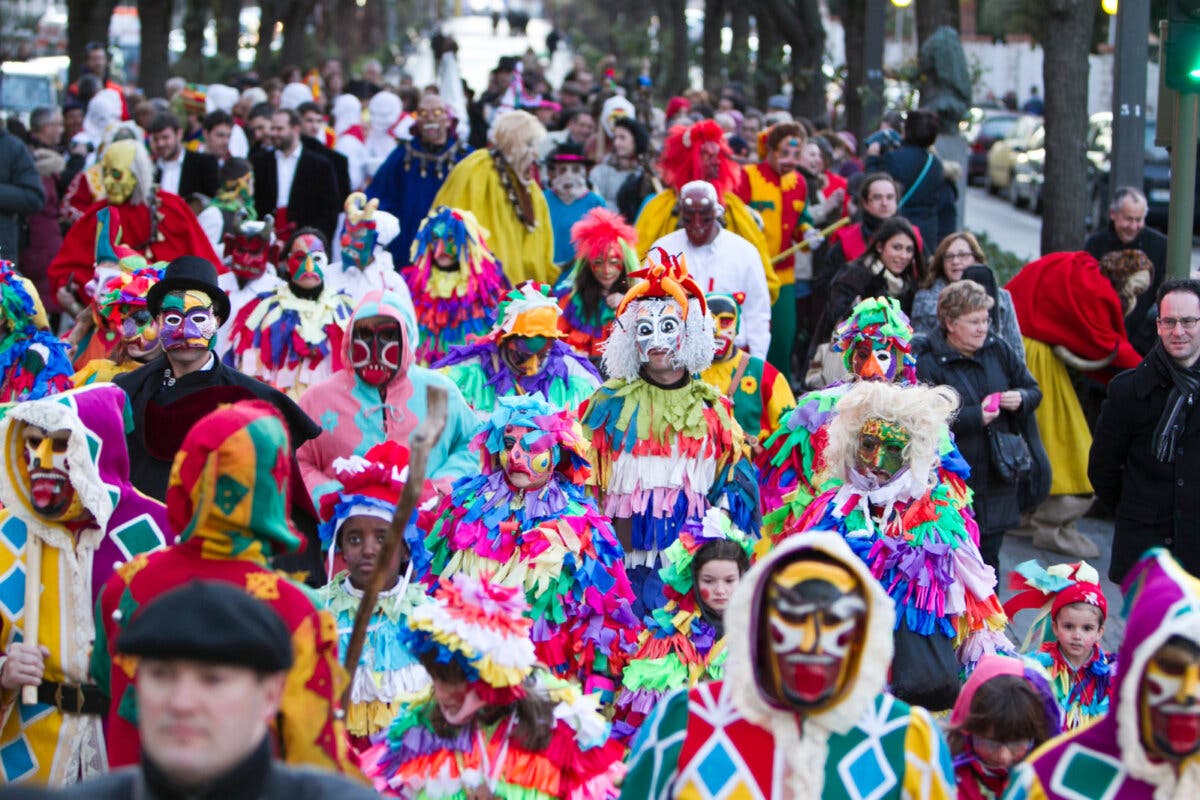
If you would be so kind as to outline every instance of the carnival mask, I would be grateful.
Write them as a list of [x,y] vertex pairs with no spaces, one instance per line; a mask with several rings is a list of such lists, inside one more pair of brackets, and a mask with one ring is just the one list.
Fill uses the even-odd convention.
[[504,448],[499,454],[499,463],[512,487],[521,491],[541,488],[551,479],[559,454],[559,447],[552,443],[552,437],[542,431],[521,426],[508,425],[505,430],[503,442]]
[[911,439],[910,434],[900,426],[882,419],[874,418],[866,421],[860,430],[855,457],[855,464],[857,471],[864,475],[873,476],[881,486],[890,481],[905,465],[905,450]]
[[459,249],[455,232],[446,222],[439,220],[433,224],[432,235],[430,241],[433,265],[438,269],[449,272],[455,272],[459,270]]
[[733,357],[736,352],[735,339],[738,333],[740,325],[740,299],[727,295],[707,295],[708,308],[714,319],[714,331],[715,353],[714,360],[721,362]]
[[505,363],[514,373],[527,377],[535,376],[543,369],[554,340],[545,336],[509,336],[502,340],[499,347],[501,356]]
[[867,610],[862,588],[853,574],[842,565],[819,560],[800,560],[783,566],[770,576],[761,623],[758,678],[768,698],[777,705],[803,712],[820,711],[836,702],[852,681],[859,667]]
[[378,236],[375,220],[365,220],[354,224],[347,221],[341,240],[341,258],[343,267],[363,269],[372,261]]
[[447,139],[450,125],[450,116],[441,100],[436,97],[430,98],[423,98],[416,111],[417,130],[419,138],[423,143],[436,147],[444,145]]
[[216,333],[219,327],[219,321],[208,294],[195,290],[169,292],[161,303],[159,332],[165,350],[202,349],[210,350],[214,347]]
[[266,272],[267,266],[272,257],[271,239],[273,227],[273,220],[269,215],[265,220],[242,222],[237,232],[227,232],[223,238],[224,251],[229,260],[230,269],[238,280],[244,283],[248,283],[259,278]]
[[1200,644],[1179,636],[1173,636],[1154,653],[1146,667],[1141,684],[1139,703],[1142,743],[1147,749],[1169,760],[1177,760],[1189,757],[1200,751]]
[[161,346],[157,321],[147,308],[139,306],[128,309],[128,313],[123,313],[121,320],[121,334],[126,353],[136,361],[147,361],[155,355]]
[[137,179],[133,171],[136,149],[139,144],[129,140],[112,142],[105,149],[101,161],[101,179],[107,198],[111,205],[121,205],[129,200],[137,184]]
[[702,173],[702,179],[708,181],[716,181],[720,176],[721,158],[722,158],[720,145],[715,142],[704,142],[700,148],[700,157]]
[[75,489],[70,480],[67,456],[71,433],[67,430],[47,431],[27,423],[22,430],[25,454],[24,465],[29,488],[31,505],[37,514],[50,519],[67,519],[77,517],[82,507]]
[[645,363],[649,361],[652,352],[677,354],[682,346],[685,328],[681,310],[675,302],[645,302],[638,304],[635,314],[635,332],[638,352],[641,361]]
[[875,380],[891,382],[895,379],[901,359],[896,351],[889,342],[869,339],[860,339],[854,345],[851,357],[851,368],[854,374],[863,380]]
[[717,203],[706,192],[690,190],[682,196],[680,204],[680,222],[692,244],[699,245],[706,244],[714,238],[717,232],[719,212]]
[[595,278],[605,290],[610,290],[620,277],[624,269],[625,264],[622,252],[618,244],[613,244],[608,249],[606,253],[597,255],[589,260],[589,266]]
[[554,175],[551,182],[551,187],[555,194],[565,202],[573,202],[587,194],[586,172],[583,163],[557,163],[554,167]]
[[324,270],[328,265],[328,256],[323,243],[319,237],[311,234],[300,234],[294,239],[287,258],[287,265],[289,280],[293,285],[306,289],[315,289],[324,283]]
[[398,373],[402,357],[403,334],[400,322],[387,317],[377,317],[355,322],[351,338],[351,363],[358,377],[370,386],[380,387],[389,382]]

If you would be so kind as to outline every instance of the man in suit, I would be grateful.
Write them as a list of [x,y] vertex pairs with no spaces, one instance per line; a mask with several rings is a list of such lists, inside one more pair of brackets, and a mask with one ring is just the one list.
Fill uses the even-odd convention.
[[301,143],[300,132],[300,117],[296,111],[280,109],[272,115],[271,134],[273,149],[257,151],[251,154],[255,185],[255,204],[260,219],[271,213],[274,217],[277,238],[284,240],[298,227],[315,227],[332,240],[345,195],[339,195],[338,181],[332,163]]
[[183,146],[182,127],[178,118],[172,113],[165,112],[155,116],[148,129],[151,150],[155,160],[155,173],[160,190],[181,196],[186,200],[197,193],[211,199],[220,187],[218,160],[213,155],[187,151]]
[[301,120],[301,142],[304,147],[308,148],[330,162],[334,168],[338,183],[339,196],[343,201],[350,194],[352,187],[349,175],[349,162],[347,156],[331,147],[333,135],[326,125],[326,117],[315,102],[304,102],[296,108]]

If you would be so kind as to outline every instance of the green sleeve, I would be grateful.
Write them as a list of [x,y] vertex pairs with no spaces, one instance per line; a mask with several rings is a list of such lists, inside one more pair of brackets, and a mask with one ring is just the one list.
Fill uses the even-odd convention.
[[90,671],[93,681],[107,694],[111,696],[111,658],[108,650],[107,635],[102,603],[104,595],[103,590],[96,600],[94,614],[95,636],[90,662]]
[[687,731],[689,689],[683,688],[670,694],[644,722],[636,738],[628,762],[628,770],[621,788],[621,800],[668,800],[674,796],[674,785],[678,769],[679,756]]

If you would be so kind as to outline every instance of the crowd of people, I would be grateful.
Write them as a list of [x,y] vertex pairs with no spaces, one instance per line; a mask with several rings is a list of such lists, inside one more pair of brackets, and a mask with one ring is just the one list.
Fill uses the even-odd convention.
[[[1200,281],[1164,279],[1165,247],[1136,188],[1115,191],[1108,225],[1077,252],[1046,254],[1001,286],[977,240],[956,222],[955,169],[937,156],[938,115],[917,108],[864,140],[791,116],[777,97],[760,113],[735,90],[671,97],[662,109],[582,59],[555,90],[534,57],[502,59],[477,98],[459,78],[452,39],[437,37],[438,84],[388,86],[374,61],[351,79],[334,58],[316,69],[200,87],[172,78],[165,98],[147,98],[108,79],[101,47],[60,108],[34,111],[28,128],[0,135],[0,640],[0,781],[29,797],[361,797],[601,800],[659,798],[1192,798],[1200,791],[1200,496],[1192,469],[1200,435]],[[1093,506],[1116,519],[1107,574],[1123,586],[1127,625],[1117,654],[1102,647],[1109,602],[1093,562],[1104,554],[1074,523]],[[1000,568],[1004,536],[1021,535],[1071,561]],[[1033,612],[1020,642],[1009,626],[1019,612]]]

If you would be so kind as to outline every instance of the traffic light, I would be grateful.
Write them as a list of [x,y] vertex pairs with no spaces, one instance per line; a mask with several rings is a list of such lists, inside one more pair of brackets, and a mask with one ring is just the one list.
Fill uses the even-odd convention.
[[1182,93],[1200,93],[1200,0],[1170,0],[1168,12],[1168,27],[1166,47],[1165,79],[1168,87]]

